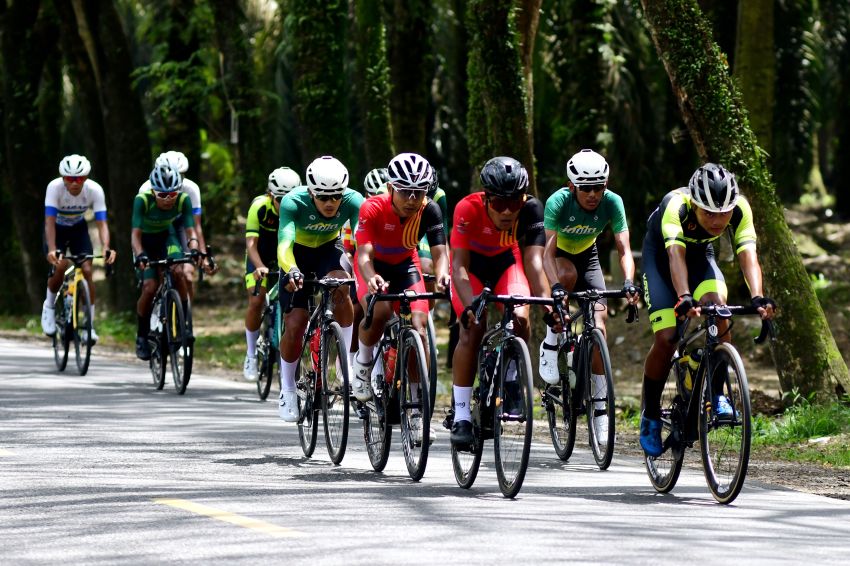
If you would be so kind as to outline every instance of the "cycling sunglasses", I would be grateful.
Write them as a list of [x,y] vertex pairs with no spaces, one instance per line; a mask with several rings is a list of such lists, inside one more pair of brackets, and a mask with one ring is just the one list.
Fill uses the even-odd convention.
[[85,181],[87,177],[85,176],[65,176],[64,178],[67,182],[74,183],[83,182]]
[[592,192],[597,193],[604,191],[606,187],[605,184],[593,184],[591,185],[581,185],[577,186],[578,190],[584,193],[588,193]]
[[393,188],[403,199],[410,200],[419,200],[423,198],[426,194],[426,189],[397,188]]
[[157,198],[168,200],[172,199],[176,197],[178,193],[177,191],[173,191],[171,192],[156,192],[154,193]]
[[522,197],[511,199],[495,196],[488,196],[487,199],[488,204],[495,212],[500,213],[507,211],[514,213],[521,209],[525,202],[525,194]]
[[315,195],[315,198],[320,201],[323,202],[333,201],[336,202],[341,200],[343,196],[342,194],[338,194],[334,195]]

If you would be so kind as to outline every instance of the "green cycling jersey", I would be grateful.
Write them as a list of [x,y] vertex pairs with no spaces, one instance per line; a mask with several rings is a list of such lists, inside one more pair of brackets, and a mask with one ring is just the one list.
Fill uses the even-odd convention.
[[559,249],[574,255],[584,251],[591,247],[610,222],[614,234],[618,234],[628,230],[622,198],[612,191],[606,189],[596,210],[588,211],[582,208],[571,191],[565,187],[551,195],[545,204],[544,224],[545,230],[557,231],[557,245]]
[[136,195],[134,201],[131,228],[140,228],[143,234],[158,233],[168,231],[174,221],[182,218],[182,228],[195,227],[194,217],[189,197],[184,193],[179,193],[175,205],[169,209],[161,209],[156,204],[156,198],[151,190]]

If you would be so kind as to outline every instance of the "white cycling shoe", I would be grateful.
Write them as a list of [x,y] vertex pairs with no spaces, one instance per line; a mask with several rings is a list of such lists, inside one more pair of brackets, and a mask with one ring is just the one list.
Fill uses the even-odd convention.
[[258,365],[257,360],[255,356],[246,355],[243,365],[243,377],[246,381],[251,382],[256,382],[258,379]]
[[539,359],[539,374],[542,380],[549,384],[553,385],[559,383],[558,360],[557,362],[558,349],[557,345],[551,346],[541,341]]
[[43,333],[48,336],[53,336],[56,332],[55,315],[55,311],[53,307],[46,304],[44,304],[42,309],[41,322]]
[[297,404],[297,391],[281,391],[279,399],[279,417],[286,422],[293,423],[299,421],[299,412]]
[[361,402],[365,402],[370,400],[372,396],[372,392],[370,382],[370,369],[369,364],[363,364],[355,357],[353,364],[352,378],[351,382],[352,392],[356,399]]

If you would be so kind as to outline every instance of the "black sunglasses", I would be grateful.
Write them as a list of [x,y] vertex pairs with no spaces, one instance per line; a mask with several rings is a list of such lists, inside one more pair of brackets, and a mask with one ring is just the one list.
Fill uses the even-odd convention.
[[338,194],[336,195],[315,195],[315,198],[322,202],[334,201],[334,202],[342,200],[343,194]]
[[604,184],[596,184],[592,185],[581,185],[577,186],[578,190],[585,193],[595,192],[596,193],[604,191],[606,187]]

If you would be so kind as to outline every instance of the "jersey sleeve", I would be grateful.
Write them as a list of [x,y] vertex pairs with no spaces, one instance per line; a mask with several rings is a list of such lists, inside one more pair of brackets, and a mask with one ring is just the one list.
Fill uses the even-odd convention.
[[446,244],[446,238],[444,230],[444,223],[441,211],[439,205],[430,200],[426,205],[423,211],[420,226],[420,232],[418,240],[421,240],[422,236],[427,236],[429,247],[433,247]]
[[741,216],[734,231],[734,242],[736,254],[740,254],[743,251],[749,249],[756,249],[756,242],[757,238],[754,226],[752,210],[747,200],[742,195],[738,201],[736,206],[741,212]]
[[259,237],[260,229],[259,216],[259,212],[263,205],[263,198],[255,198],[249,208],[246,220],[245,229],[245,237]]
[[454,211],[450,241],[452,248],[465,249],[470,249],[469,237],[471,232],[474,228],[473,224],[474,220],[474,210],[469,200],[463,198],[456,206]]
[[560,222],[560,218],[563,206],[570,194],[568,190],[562,189],[552,194],[546,201],[544,215],[544,226],[545,230],[559,231],[561,229]]
[[542,202],[538,199],[534,197],[529,197],[522,209],[521,214],[519,230],[524,240],[524,246],[545,246],[546,240],[545,236],[544,207]]
[[366,200],[360,208],[357,226],[355,233],[355,240],[358,247],[374,242],[379,238],[381,228],[379,220],[380,215],[381,199],[374,198]]
[[683,207],[686,211],[687,205],[684,200],[683,195],[676,193],[671,198],[662,212],[661,225],[661,232],[666,248],[676,245],[685,247],[684,232],[681,222]]
[[277,252],[278,264],[284,272],[289,272],[292,268],[297,266],[294,256],[293,250],[296,234],[296,227],[295,222],[298,211],[298,203],[295,199],[290,197],[295,193],[290,193],[281,200],[279,215],[278,244]]
[[628,231],[628,225],[622,198],[617,194],[611,191],[607,191],[608,197],[608,209],[612,230],[616,234]]
[[182,191],[187,194],[190,200],[193,215],[200,215],[202,211],[200,188],[194,181],[184,178],[183,183]]
[[59,191],[57,185],[57,181],[61,184],[61,177],[48,184],[45,196],[45,216],[58,217],[59,199]]
[[102,187],[99,183],[90,180],[86,180],[86,184],[92,195],[92,207],[94,214],[95,221],[107,221],[107,209],[105,201],[105,193]]
[[146,208],[145,203],[145,198],[143,194],[137,194],[134,199],[131,226],[134,229],[141,229]]
[[435,195],[435,201],[439,205],[442,215],[444,222],[444,234],[448,239],[449,231],[449,227],[448,218],[449,220],[447,201],[447,197],[445,193],[442,189],[438,188],[437,192]]

